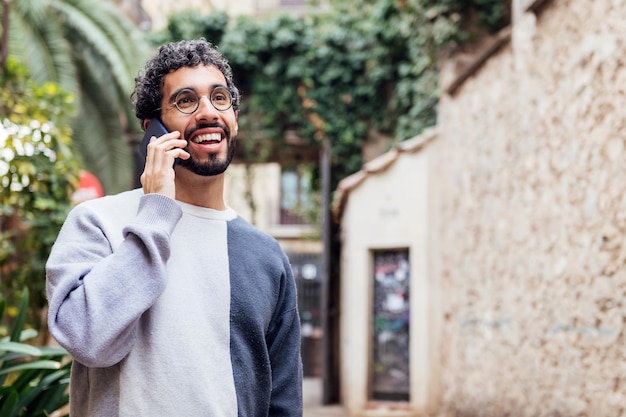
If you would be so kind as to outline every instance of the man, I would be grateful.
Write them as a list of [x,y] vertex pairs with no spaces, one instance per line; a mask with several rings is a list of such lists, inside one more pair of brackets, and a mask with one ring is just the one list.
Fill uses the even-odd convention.
[[158,116],[170,133],[152,139],[148,147],[145,168],[141,178],[143,188],[84,202],[71,211],[56,241],[47,264],[47,289],[49,304],[49,328],[55,339],[73,355],[70,399],[71,415],[81,417],[93,416],[166,417],[302,416],[300,337],[295,284],[287,258],[274,239],[253,228],[224,203],[224,173],[233,156],[238,126],[239,93],[233,83],[231,69],[225,58],[203,39],[163,45],[137,78],[133,96],[136,113],[145,128],[152,117]]

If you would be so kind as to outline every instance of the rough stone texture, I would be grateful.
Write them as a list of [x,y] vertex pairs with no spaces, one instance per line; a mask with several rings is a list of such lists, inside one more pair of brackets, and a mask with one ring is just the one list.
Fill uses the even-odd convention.
[[626,416],[626,190],[626,65],[626,0],[553,0],[544,5],[538,14],[522,14],[513,27],[512,38],[451,96],[441,99],[439,125],[441,160],[437,174],[441,195],[441,283],[444,318],[441,353],[441,404],[439,416],[515,417],[564,416]]

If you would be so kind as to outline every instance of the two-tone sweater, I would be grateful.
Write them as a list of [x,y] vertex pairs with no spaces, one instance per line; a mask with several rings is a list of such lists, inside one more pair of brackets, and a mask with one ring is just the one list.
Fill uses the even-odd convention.
[[255,228],[230,209],[220,211],[189,205],[158,194],[145,194],[140,189],[81,203],[70,212],[54,245],[47,263],[48,322],[51,334],[73,357],[70,387],[70,413],[77,417],[160,416],[219,417],[302,416],[302,371],[300,355],[300,332],[295,281],[287,258],[275,239]]

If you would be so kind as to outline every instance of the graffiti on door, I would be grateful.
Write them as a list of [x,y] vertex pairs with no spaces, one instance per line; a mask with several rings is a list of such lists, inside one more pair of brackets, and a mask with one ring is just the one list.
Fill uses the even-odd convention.
[[371,398],[375,400],[409,401],[409,288],[410,278],[409,255],[408,248],[399,250],[388,250],[374,251],[374,268],[373,339],[371,383]]

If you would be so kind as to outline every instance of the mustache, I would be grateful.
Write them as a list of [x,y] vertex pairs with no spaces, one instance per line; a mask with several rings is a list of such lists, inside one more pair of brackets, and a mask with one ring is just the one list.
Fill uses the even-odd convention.
[[206,128],[219,128],[223,130],[227,139],[230,140],[231,136],[230,133],[230,129],[225,125],[217,122],[215,123],[202,123],[195,126],[189,128],[185,130],[184,135],[186,140],[194,133],[198,130]]

